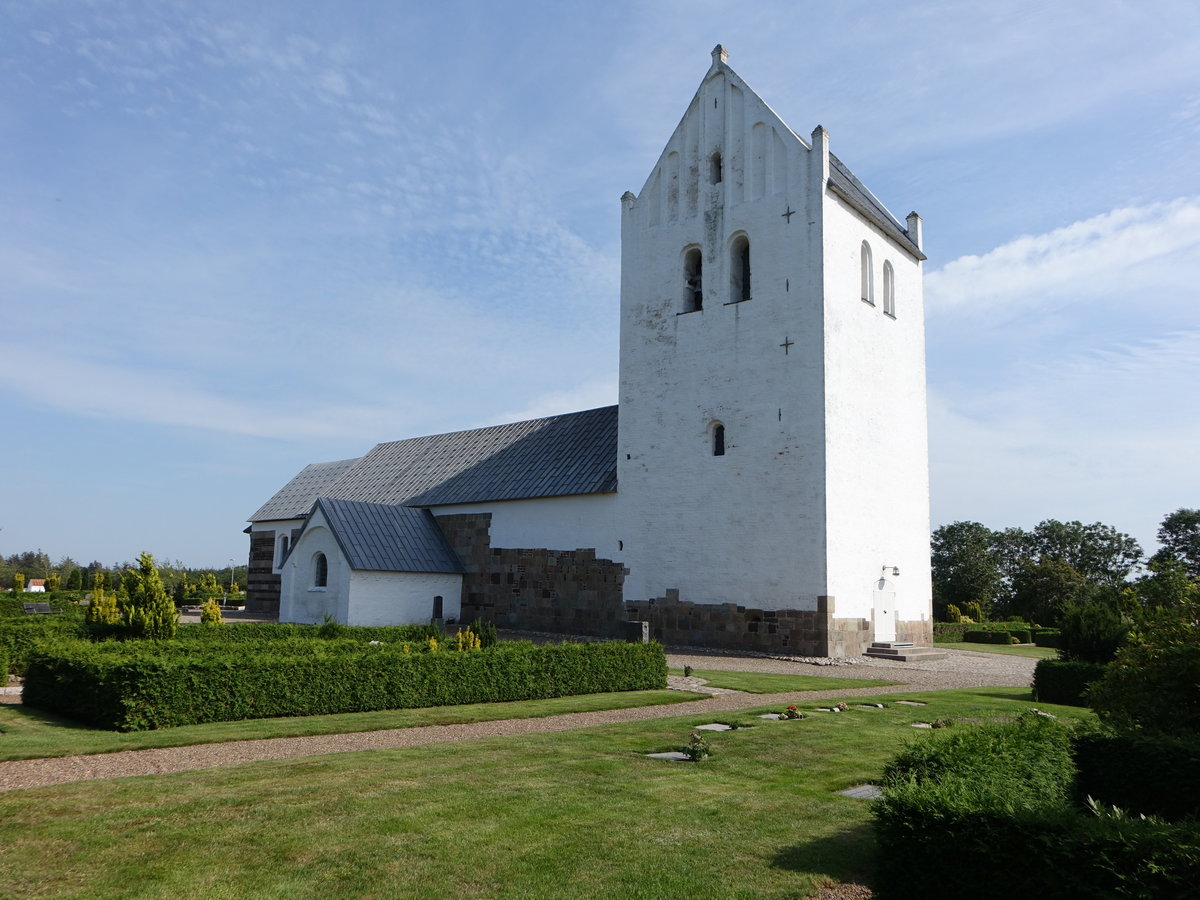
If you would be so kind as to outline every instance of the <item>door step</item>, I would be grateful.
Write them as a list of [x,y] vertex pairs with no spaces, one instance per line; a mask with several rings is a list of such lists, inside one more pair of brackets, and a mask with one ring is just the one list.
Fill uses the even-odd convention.
[[948,654],[944,651],[926,647],[917,647],[913,642],[875,642],[866,650],[864,655],[876,658],[897,661],[931,660],[945,658]]

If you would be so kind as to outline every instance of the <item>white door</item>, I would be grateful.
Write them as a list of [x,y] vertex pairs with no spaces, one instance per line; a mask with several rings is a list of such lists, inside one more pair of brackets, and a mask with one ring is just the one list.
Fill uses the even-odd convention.
[[890,583],[881,578],[876,584],[873,594],[874,620],[874,642],[894,642],[896,638],[895,592]]

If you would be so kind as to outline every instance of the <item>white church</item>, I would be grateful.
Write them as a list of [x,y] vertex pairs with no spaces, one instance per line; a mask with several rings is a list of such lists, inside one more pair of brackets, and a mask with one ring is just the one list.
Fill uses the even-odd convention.
[[932,642],[921,220],[914,212],[899,222],[830,150],[829,134],[818,126],[807,141],[793,132],[729,66],[721,46],[639,194],[623,195],[619,405],[518,423],[377,444],[361,458],[308,465],[252,515],[248,608],[278,613],[281,621],[383,624],[485,618],[504,628],[615,636],[642,622],[664,643],[828,656],[860,655],[874,643]]

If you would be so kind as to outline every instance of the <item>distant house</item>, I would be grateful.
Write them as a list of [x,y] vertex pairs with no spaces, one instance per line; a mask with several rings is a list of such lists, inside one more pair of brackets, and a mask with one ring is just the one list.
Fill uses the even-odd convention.
[[27,584],[24,592],[33,593],[45,592],[45,579],[30,579]]

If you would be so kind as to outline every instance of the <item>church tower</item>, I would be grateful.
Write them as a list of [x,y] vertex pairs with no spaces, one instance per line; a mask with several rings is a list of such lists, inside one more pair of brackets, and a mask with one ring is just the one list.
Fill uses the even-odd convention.
[[925,389],[921,219],[913,212],[902,225],[829,150],[829,135],[818,126],[807,141],[799,138],[727,64],[727,52],[718,45],[708,72],[640,193],[623,196],[618,487],[621,558],[627,568],[624,601],[667,642],[752,647],[818,655],[857,655],[873,641],[931,641],[927,425]]

